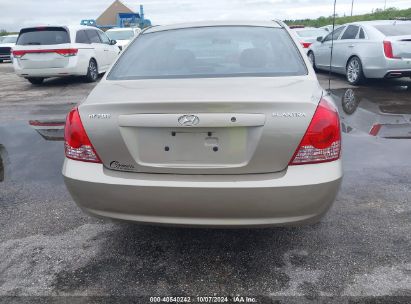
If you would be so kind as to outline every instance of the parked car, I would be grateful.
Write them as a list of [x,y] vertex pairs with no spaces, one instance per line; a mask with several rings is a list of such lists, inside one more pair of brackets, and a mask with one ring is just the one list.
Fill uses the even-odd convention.
[[368,78],[386,78],[411,77],[411,22],[407,21],[369,21],[367,22],[357,22],[344,25],[317,42],[311,45],[308,54],[308,55],[315,69],[329,70],[331,54],[332,36],[335,40],[334,43],[333,58],[330,69],[334,72],[346,75],[347,80],[350,84],[355,85],[359,84]]
[[76,75],[85,76],[86,80],[90,82],[96,81],[99,74],[105,72],[118,56],[119,50],[114,41],[109,39],[105,33],[97,28],[84,26],[43,26],[39,27],[24,28],[20,32],[16,45],[13,49],[13,64],[16,74],[27,79],[33,84],[41,84],[45,78],[52,77],[58,77]]
[[84,102],[68,113],[65,129],[65,158],[63,173],[66,185],[73,198],[82,209],[94,215],[147,223],[204,226],[255,226],[311,223],[318,220],[332,204],[340,185],[342,174],[340,155],[341,140],[338,113],[331,99],[321,88],[304,50],[282,21],[270,22],[208,22],[150,28],[141,33],[124,51],[113,66]]
[[[333,30],[333,25],[331,24],[332,25],[327,25],[319,28],[322,29],[328,32],[329,33],[331,33]],[[335,25],[334,28],[334,30],[338,28],[339,27],[341,26],[339,25]]]
[[317,28],[310,27],[307,27],[303,28],[296,28],[292,30],[297,34],[297,37],[303,47],[304,48],[308,50],[308,49],[312,43],[316,42],[318,37],[325,37],[328,33],[326,30]]
[[4,61],[5,60],[11,60],[11,50],[15,45],[17,39],[17,35],[6,35],[8,36],[3,36],[3,40],[0,43],[0,63]]
[[113,40],[117,41],[116,45],[118,46],[120,50],[122,50],[129,44],[131,40],[141,32],[141,29],[137,28],[114,28],[106,31],[106,33],[111,40]]

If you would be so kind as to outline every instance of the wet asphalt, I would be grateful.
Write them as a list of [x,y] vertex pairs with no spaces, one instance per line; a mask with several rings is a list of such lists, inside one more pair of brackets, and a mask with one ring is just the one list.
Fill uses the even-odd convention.
[[[14,75],[10,63],[2,63],[0,70],[0,304],[27,299],[32,303],[36,298],[9,298],[15,296],[141,296],[136,302],[149,302],[149,296],[213,295],[230,296],[236,295],[263,296],[259,301],[326,301],[342,299],[359,303],[363,300],[397,301],[405,303],[411,300],[411,80],[373,81],[360,88],[349,87],[341,76],[332,75],[332,94],[340,110],[343,133],[344,182],[334,205],[320,223],[311,226],[287,228],[225,230],[152,227],[92,218],[80,211],[66,191],[61,174],[61,168],[64,156],[61,129],[41,130],[28,121],[51,122],[58,125],[72,106],[87,96],[95,84],[85,84],[81,78],[51,79],[39,88]],[[324,88],[328,87],[327,73],[320,73],[319,78]],[[91,298],[80,298],[80,302],[89,303]]]

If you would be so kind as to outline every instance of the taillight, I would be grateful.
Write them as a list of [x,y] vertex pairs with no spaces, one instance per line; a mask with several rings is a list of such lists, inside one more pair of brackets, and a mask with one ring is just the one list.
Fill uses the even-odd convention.
[[67,116],[66,120],[64,136],[65,140],[65,153],[66,157],[75,160],[88,162],[101,163],[101,161],[94,149],[86,133],[80,118],[80,116],[77,108],[73,108]]
[[325,99],[321,99],[319,104],[306,132],[290,162],[289,165],[298,165],[328,162],[336,160],[340,158],[341,142],[341,135],[339,117],[336,109]]
[[380,131],[380,130],[382,126],[381,124],[374,124],[370,130],[369,134],[372,136],[377,136]]
[[74,49],[72,48],[70,49],[61,49],[55,50],[56,53],[63,56],[67,57],[72,56],[76,56],[78,52],[78,49]]
[[392,44],[390,41],[383,41],[384,51],[384,53],[387,58],[394,59],[400,59],[400,57],[397,57],[393,55],[393,51]]
[[76,56],[78,52],[78,49],[72,48],[68,49],[50,49],[30,50],[13,50],[13,56],[17,58],[21,58],[23,56],[27,54],[40,53],[56,53],[60,55],[65,57]]
[[301,42],[301,44],[303,47],[304,48],[309,48],[312,43],[305,42]]
[[24,51],[11,50],[13,51],[11,52],[13,56],[13,57],[18,58],[22,57],[25,53]]

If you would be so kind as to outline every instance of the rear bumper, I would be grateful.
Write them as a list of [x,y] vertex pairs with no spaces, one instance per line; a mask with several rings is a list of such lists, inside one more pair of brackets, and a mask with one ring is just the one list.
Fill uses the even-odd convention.
[[84,76],[87,74],[88,62],[79,59],[74,57],[71,57],[67,65],[63,67],[51,68],[22,68],[19,63],[18,59],[14,58],[13,62],[13,66],[16,74],[21,77],[43,77],[45,78],[50,77],[54,77],[73,76],[71,75],[80,76]]
[[[379,64],[375,64],[372,62],[370,63],[366,62],[363,63],[364,73],[367,78],[386,78],[403,77],[407,77],[411,76],[411,59],[385,59]],[[396,73],[396,76],[392,76],[391,73]]]
[[11,59],[10,55],[5,54],[7,55],[1,54],[0,55],[0,60],[11,60]]
[[15,69],[16,74],[21,77],[61,77],[75,75],[82,76],[86,75],[86,74],[83,69],[80,69],[76,67],[72,67],[74,68],[57,68],[35,69]]
[[407,77],[411,77],[411,69],[407,70],[391,70],[386,73],[385,78],[396,78]]
[[75,202],[85,211],[94,215],[117,219],[146,223],[193,226],[213,226],[217,227],[236,226],[263,226],[295,224],[304,224],[318,221],[326,212],[334,200],[339,189],[342,178],[341,160],[317,165],[290,166],[285,172],[269,174],[229,175],[192,175],[148,174],[117,172],[105,168],[100,164],[80,162],[66,159],[63,166],[63,174],[66,185]]

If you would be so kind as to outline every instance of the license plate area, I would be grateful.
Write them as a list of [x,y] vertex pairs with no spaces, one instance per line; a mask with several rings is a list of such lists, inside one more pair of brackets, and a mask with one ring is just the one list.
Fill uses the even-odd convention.
[[246,127],[239,127],[237,128],[146,128],[137,128],[135,154],[137,163],[142,166],[160,167],[197,168],[209,167],[214,168],[246,166],[253,151],[252,146],[248,140],[252,128]]

